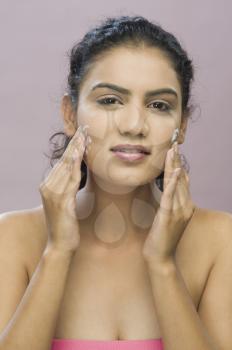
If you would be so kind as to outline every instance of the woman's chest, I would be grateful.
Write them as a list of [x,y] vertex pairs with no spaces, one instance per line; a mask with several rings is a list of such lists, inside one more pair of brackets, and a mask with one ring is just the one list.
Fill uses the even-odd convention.
[[[127,257],[123,256],[116,258],[97,259],[90,256],[77,255],[71,267],[68,275],[63,299],[60,308],[54,338],[60,338],[89,339],[101,340],[146,339],[152,339],[161,338],[161,333],[156,315],[151,285],[147,265],[140,254],[136,252]],[[194,254],[188,253],[182,249],[178,249],[176,256],[177,266],[181,273],[185,282],[186,287],[197,309],[204,286],[212,263],[207,255],[196,249]]]

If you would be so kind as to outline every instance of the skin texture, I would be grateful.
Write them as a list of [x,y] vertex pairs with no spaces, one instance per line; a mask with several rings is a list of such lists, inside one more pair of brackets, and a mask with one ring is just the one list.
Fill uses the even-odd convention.
[[[98,61],[93,64],[81,86],[77,110],[73,109],[69,96],[65,95],[63,98],[61,108],[64,119],[64,129],[67,135],[73,136],[80,125],[88,125],[87,131],[92,141],[83,157],[88,169],[87,184],[77,195],[82,197],[82,206],[79,210],[78,217],[92,227],[92,242],[96,244],[104,244],[106,248],[117,242],[121,245],[146,238],[160,204],[160,197],[154,194],[154,179],[164,170],[167,153],[172,145],[171,140],[175,129],[179,128],[178,144],[184,143],[187,121],[182,115],[181,106],[182,99],[180,87],[176,74],[169,62],[160,50],[146,47],[134,48],[120,47],[105,53]],[[126,143],[145,145],[151,150],[151,154],[141,161],[133,164],[116,159],[110,148],[118,144]],[[99,88],[91,92],[92,87],[101,82],[106,82],[123,87],[131,91],[130,97],[108,88]],[[177,100],[174,95],[164,94],[145,99],[146,91],[158,89],[167,87],[174,89],[178,96]],[[100,105],[97,101],[104,98],[115,98],[106,104]],[[165,111],[165,103],[171,107],[171,111]],[[157,105],[157,101],[163,104]]]

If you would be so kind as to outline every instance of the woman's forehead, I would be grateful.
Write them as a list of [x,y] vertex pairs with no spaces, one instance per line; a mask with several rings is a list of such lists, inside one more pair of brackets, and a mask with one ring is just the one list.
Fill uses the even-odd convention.
[[169,60],[158,50],[153,48],[130,49],[126,48],[117,48],[107,53],[91,65],[90,69],[83,87],[86,93],[90,93],[94,85],[101,82],[107,82],[127,88],[130,90],[141,89],[146,89],[146,90],[165,87],[170,87],[177,91],[180,95],[180,88],[176,73],[172,67]]

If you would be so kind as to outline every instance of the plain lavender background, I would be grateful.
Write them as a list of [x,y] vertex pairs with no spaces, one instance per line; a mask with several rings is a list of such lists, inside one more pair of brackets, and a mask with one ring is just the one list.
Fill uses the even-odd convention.
[[107,1],[47,0],[24,0],[18,1],[2,0],[0,5],[0,34],[1,38],[0,73],[0,127],[0,212],[31,208],[42,204],[38,188],[45,170],[48,165],[48,159],[42,153],[48,151],[48,138],[54,133],[62,129],[63,124],[60,109],[60,99],[65,90],[68,70],[68,59],[66,54],[76,41],[81,39],[85,32],[106,16],[121,15],[142,15],[160,24],[165,29],[176,35],[193,60],[195,67],[195,81],[192,93],[194,102],[199,106],[192,117],[194,121],[189,123],[185,143],[180,146],[180,151],[186,156],[190,169],[191,192],[194,202],[201,207],[232,212],[232,191],[231,184],[232,174],[231,157],[232,141],[231,134],[232,126],[231,103],[232,59],[231,22],[232,5],[230,0],[217,2],[209,0],[201,1],[146,0],[136,3],[130,0]]

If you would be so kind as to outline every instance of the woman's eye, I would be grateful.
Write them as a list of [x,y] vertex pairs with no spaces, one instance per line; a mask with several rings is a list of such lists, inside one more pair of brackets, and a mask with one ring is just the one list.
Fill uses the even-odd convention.
[[98,103],[104,105],[104,104],[107,105],[111,105],[115,103],[106,102],[109,101],[116,101],[120,102],[115,98],[111,97],[108,97],[101,99],[97,101]]
[[[104,105],[115,105],[114,101],[115,102],[118,102],[119,104],[119,102],[116,98],[112,97],[107,97],[102,99],[101,99],[97,101],[99,104]],[[157,108],[162,112],[167,112],[171,109],[169,105],[163,102],[154,102],[152,103],[151,104],[151,105],[155,105],[159,107]],[[160,108],[160,106],[163,107],[165,108]]]
[[158,108],[161,112],[165,112],[170,110],[171,109],[169,105],[165,103],[161,102],[154,102],[150,104],[152,105],[156,105],[165,107],[163,108],[165,109]]

